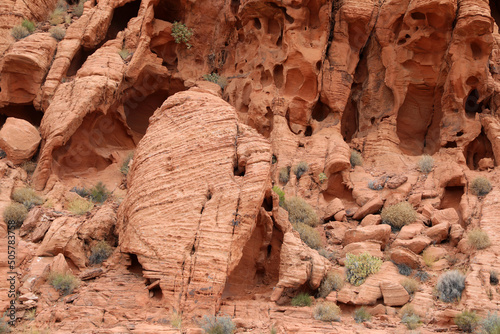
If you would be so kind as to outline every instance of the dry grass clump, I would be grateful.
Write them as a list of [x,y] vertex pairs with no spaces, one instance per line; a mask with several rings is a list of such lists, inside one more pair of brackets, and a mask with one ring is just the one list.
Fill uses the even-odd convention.
[[27,28],[23,26],[19,25],[18,26],[14,26],[11,30],[11,36],[15,38],[13,39],[19,40],[24,38],[30,35],[30,34]]
[[308,225],[302,223],[298,223],[296,224],[291,224],[294,228],[299,234],[302,241],[311,248],[314,249],[320,249],[322,245],[322,242],[321,237],[318,231],[312,227]]
[[63,39],[64,39],[66,31],[64,28],[58,27],[54,27],[49,30],[49,33],[50,31],[52,37],[58,41],[60,41]]
[[72,213],[76,215],[82,215],[88,212],[93,209],[93,204],[90,202],[82,198],[75,198],[75,199],[71,201],[68,205],[67,209]]
[[307,163],[307,162],[302,161],[297,164],[297,165],[293,167],[293,172],[296,176],[297,180],[299,180],[303,174],[304,174],[308,171],[309,167]]
[[13,202],[8,206],[4,209],[3,216],[4,222],[9,223],[13,223],[16,227],[20,227],[26,218],[28,213],[28,211],[24,205],[19,203],[15,203]]
[[339,322],[340,321],[340,317],[341,311],[339,307],[335,303],[331,302],[322,302],[317,304],[316,305],[313,312],[313,314],[315,319],[323,321],[335,321]]
[[74,275],[67,273],[51,272],[48,280],[51,285],[56,289],[60,291],[64,295],[68,295],[73,293],[74,289],[78,287],[80,283],[78,279]]
[[49,23],[54,26],[64,23],[64,19],[65,9],[59,7],[55,7],[57,8],[49,15]]
[[439,277],[436,288],[437,290],[439,299],[445,302],[452,302],[461,298],[462,292],[465,287],[465,276],[457,270],[453,270],[444,273]]
[[89,260],[91,264],[100,264],[104,261],[112,254],[113,250],[111,246],[105,241],[101,240],[91,248],[91,255],[89,256]]
[[410,295],[414,294],[419,288],[419,284],[415,279],[409,278],[405,278],[400,282],[401,284]]
[[464,311],[460,313],[455,316],[454,321],[458,328],[462,331],[467,333],[471,333],[475,332],[475,330],[479,328],[480,324],[480,317],[475,313],[477,312],[473,311],[464,310]]
[[44,201],[40,196],[39,197],[33,189],[28,187],[23,187],[25,188],[19,188],[15,190],[14,191],[11,196],[13,200],[24,205],[28,210],[37,205],[41,205],[45,202]]
[[307,306],[311,306],[312,303],[311,298],[307,293],[301,293],[299,294],[293,298],[292,298],[291,302],[292,306],[303,307]]
[[319,288],[319,294],[318,292],[319,297],[325,298],[329,295],[331,291],[338,291],[343,287],[344,283],[344,279],[340,273],[336,272],[329,271],[325,276],[323,279]]
[[367,253],[356,255],[349,253],[346,256],[345,266],[347,274],[347,281],[356,286],[363,284],[367,277],[371,274],[377,273],[380,269],[383,262],[382,260]]
[[472,182],[470,186],[472,193],[478,196],[483,196],[487,194],[492,190],[492,186],[489,180],[485,177],[476,177]]
[[290,174],[290,167],[284,167],[280,169],[279,174],[279,181],[284,184],[288,183]]
[[427,174],[431,172],[433,168],[434,164],[434,159],[429,155],[424,154],[420,159],[418,163],[418,168],[422,173]]
[[299,197],[290,197],[284,201],[284,207],[288,212],[289,216],[289,220],[292,224],[296,224],[301,223],[311,226],[317,226],[319,222],[318,217],[314,208],[310,205],[303,199]]
[[361,155],[358,151],[352,150],[351,152],[350,159],[350,163],[352,167],[358,166],[362,166],[363,164],[363,159]]
[[490,246],[491,244],[490,238],[486,232],[479,228],[473,228],[467,235],[467,240],[470,245],[479,250],[484,249]]
[[407,202],[400,202],[400,203],[384,208],[381,213],[381,218],[383,222],[392,226],[393,228],[398,229],[402,228],[402,227],[415,221],[417,217],[416,212],[411,204]]

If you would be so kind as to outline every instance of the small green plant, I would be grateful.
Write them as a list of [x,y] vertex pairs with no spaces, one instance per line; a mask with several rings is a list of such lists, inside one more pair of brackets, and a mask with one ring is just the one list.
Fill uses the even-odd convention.
[[310,226],[305,224],[299,223],[295,224],[291,224],[294,228],[299,234],[302,241],[311,248],[314,249],[319,249],[322,247],[322,243],[321,236],[317,230]]
[[490,270],[490,284],[493,285],[497,285],[499,282],[498,275],[497,271],[493,270]]
[[322,172],[322,174],[321,172],[318,176],[319,181],[321,184],[325,182],[327,179],[328,181],[328,178],[326,174]]
[[347,281],[356,286],[363,284],[367,277],[371,274],[377,273],[379,270],[383,262],[382,260],[367,253],[356,255],[349,253],[346,256],[345,266],[346,270]]
[[481,324],[486,334],[500,334],[500,318],[496,312],[492,313],[488,313],[488,314],[487,318],[483,320],[482,324]]
[[445,273],[440,276],[438,280],[436,288],[437,290],[439,299],[445,302],[452,302],[461,298],[462,292],[465,287],[465,276],[457,270],[453,270]]
[[285,194],[283,190],[282,189],[275,185],[272,189],[279,197],[279,204],[282,208],[285,204]]
[[402,317],[401,322],[405,324],[406,325],[408,329],[413,330],[419,327],[421,323],[420,318],[417,314],[407,314]]
[[27,161],[22,164],[21,163],[21,168],[26,171],[26,172],[28,175],[32,175],[36,169],[37,165],[37,163],[33,161]]
[[492,190],[492,186],[489,180],[485,177],[476,177],[472,182],[470,186],[472,193],[478,196],[483,196],[487,194]]
[[53,287],[58,290],[65,296],[73,293],[74,289],[79,286],[79,280],[73,275],[69,273],[50,272],[48,281]]
[[409,278],[405,278],[400,282],[401,284],[410,295],[414,294],[419,288],[419,284],[415,279]]
[[28,211],[24,205],[19,203],[12,203],[4,209],[3,216],[4,222],[9,223],[14,223],[16,227],[20,227],[26,218],[28,213]]
[[124,160],[120,169],[121,173],[125,175],[125,176],[129,174],[128,173],[130,168],[130,162],[132,161],[133,157],[133,152],[130,152],[126,157]]
[[[32,309],[27,310],[24,315],[24,319],[29,320],[34,320],[36,316],[36,308],[32,308]],[[1,334],[1,330],[0,332]]]
[[292,306],[301,307],[311,306],[312,302],[310,296],[306,293],[301,293],[299,294],[293,298],[292,298],[291,302]]
[[352,150],[351,152],[350,159],[350,163],[352,167],[358,166],[362,166],[363,164],[363,160],[361,155],[358,151]]
[[302,198],[298,197],[290,197],[284,201],[284,208],[288,211],[289,217],[289,221],[293,224],[302,223],[311,226],[317,226],[319,222],[316,212],[313,207],[306,202]]
[[201,328],[208,334],[231,334],[235,332],[236,327],[230,317],[226,316],[204,316],[203,320],[201,324]]
[[422,282],[426,282],[429,278],[429,274],[426,272],[422,270],[420,270],[415,274],[415,278],[417,278]]
[[394,205],[382,208],[381,216],[382,222],[390,225],[395,229],[399,229],[406,225],[411,223],[415,221],[417,217],[416,212],[411,204],[407,202],[401,202]]
[[20,40],[30,35],[30,34],[27,28],[20,25],[16,26],[14,26],[11,30],[11,36],[15,38],[13,39]]
[[112,254],[113,250],[112,248],[106,241],[102,240],[97,243],[92,247],[91,251],[91,255],[89,256],[89,260],[91,264],[100,264],[104,261]]
[[25,27],[28,31],[30,34],[34,32],[36,28],[35,23],[29,20],[25,19],[24,19],[21,24],[21,26]]
[[412,273],[412,268],[407,265],[403,263],[399,264],[397,264],[398,270],[400,274],[406,276],[410,276]]
[[296,176],[297,180],[299,180],[303,174],[304,174],[308,171],[309,167],[307,163],[307,162],[302,161],[297,164],[297,165],[293,167],[293,172]]
[[332,291],[338,291],[343,287],[344,283],[344,279],[340,273],[329,271],[325,276],[322,281],[318,291],[318,296],[324,298],[328,296]]
[[189,50],[192,46],[189,42],[193,34],[193,30],[186,27],[186,25],[177,21],[173,23],[172,27],[172,31],[171,35],[173,36],[175,41],[177,44],[184,43]]
[[60,41],[63,39],[64,39],[66,31],[64,28],[60,27],[53,27],[48,31],[50,32],[52,37],[58,41]]
[[290,174],[290,167],[284,167],[280,169],[279,174],[279,181],[284,184],[287,184],[289,180]]
[[65,9],[64,9],[60,7],[56,7],[56,8],[49,16],[49,23],[53,26],[64,23],[64,19]]
[[371,320],[371,315],[365,307],[361,307],[357,309],[356,309],[353,317],[356,323],[361,323],[366,322]]
[[477,315],[475,311],[471,311],[465,310],[464,311],[456,315],[454,319],[455,324],[458,326],[459,330],[463,331],[464,332],[471,333],[473,332],[479,327],[480,323],[480,319],[478,315]]
[[172,327],[180,329],[182,325],[182,318],[180,314],[174,311],[171,316],[170,322],[171,322]]
[[317,304],[316,305],[313,312],[313,314],[315,319],[323,321],[335,321],[339,322],[340,321],[340,317],[341,311],[339,307],[335,303],[331,302],[322,302]]
[[424,154],[420,159],[418,162],[418,167],[419,171],[425,174],[429,174],[432,170],[434,166],[434,160],[430,155]]
[[479,250],[485,249],[491,245],[491,242],[489,237],[487,233],[481,229],[479,228],[473,228],[467,235],[467,241],[470,245]]
[[106,187],[102,182],[98,182],[95,186],[90,189],[90,199],[95,203],[101,203],[105,202],[110,194]]
[[39,197],[33,189],[28,187],[23,187],[25,188],[19,188],[13,191],[12,196],[11,196],[13,200],[24,205],[28,210],[37,205],[41,205],[45,202],[44,201],[40,196]]
[[122,60],[126,60],[130,55],[130,51],[124,48],[122,48],[118,53],[122,59]]
[[85,199],[81,198],[76,198],[69,202],[67,209],[72,213],[76,215],[81,215],[85,214],[91,210],[93,210],[92,209],[94,205],[90,202]]
[[76,187],[74,187],[69,191],[76,193],[83,198],[89,197],[90,196],[90,192],[84,187],[80,188]]

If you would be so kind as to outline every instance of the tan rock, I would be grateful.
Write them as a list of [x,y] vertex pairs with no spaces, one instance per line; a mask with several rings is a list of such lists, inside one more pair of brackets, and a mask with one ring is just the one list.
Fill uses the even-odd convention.
[[430,245],[432,241],[429,237],[421,235],[420,235],[410,239],[401,239],[397,238],[391,245],[393,247],[402,247],[406,248],[410,250],[414,253],[416,254],[420,254],[426,247]]
[[407,303],[410,297],[408,293],[402,285],[396,282],[391,282],[385,281],[380,284],[380,286],[384,300],[384,304],[390,306],[401,306]]
[[428,229],[424,232],[426,236],[427,236],[432,239],[435,243],[439,243],[448,238],[449,231],[450,227],[450,225],[447,221],[443,223],[439,224],[432,227]]
[[458,214],[454,208],[449,208],[447,209],[434,211],[431,216],[432,226],[443,223],[447,223],[451,225],[454,224],[458,224],[459,222],[459,218]]
[[43,214],[43,209],[39,207],[36,207],[29,211],[29,212],[21,227],[19,232],[20,236],[24,237],[25,236],[33,230],[37,225]]
[[370,214],[366,216],[365,216],[361,222],[360,225],[362,226],[377,225],[381,223],[381,219],[380,215],[376,215]]
[[364,253],[368,253],[373,256],[375,256],[379,258],[383,258],[383,252],[380,250],[381,244],[376,242],[364,241],[366,242],[357,242],[351,243],[345,246],[342,250],[341,256],[342,258],[338,260],[342,265],[343,260],[347,254],[351,254],[358,255]]
[[407,182],[408,178],[407,176],[402,175],[399,175],[391,177],[387,180],[386,186],[390,189],[394,189],[398,188],[402,185]]
[[414,223],[407,225],[403,226],[397,236],[397,239],[409,240],[418,235],[425,229],[425,226],[421,223]]
[[478,168],[481,172],[482,171],[490,169],[493,169],[495,165],[493,159],[489,158],[484,158],[478,161]]
[[65,258],[63,254],[59,253],[58,255],[54,257],[53,261],[49,269],[53,272],[64,274],[71,273],[71,271]]
[[35,127],[25,120],[11,117],[8,117],[0,132],[0,148],[6,152],[8,158],[15,164],[19,164],[28,160],[34,155],[38,148],[41,138],[39,132]]
[[455,247],[462,238],[464,233],[464,230],[460,224],[452,224],[450,228],[449,236],[450,242]]
[[345,234],[342,244],[347,245],[354,242],[369,241],[373,241],[380,242],[383,249],[389,240],[390,235],[391,231],[391,227],[386,224],[376,225],[367,226],[349,230]]
[[324,214],[323,219],[325,220],[329,219],[334,216],[338,213],[344,210],[344,205],[340,199],[336,198],[329,202]]
[[325,232],[330,242],[334,244],[341,244],[344,239],[346,233],[349,228],[349,224],[348,224],[344,222],[332,222],[328,223],[323,225],[323,226],[326,232]]
[[384,201],[378,196],[376,196],[370,200],[360,208],[357,210],[353,217],[354,220],[359,220],[363,219],[366,215],[371,214],[373,214],[379,212],[382,207],[384,203]]
[[391,248],[390,255],[391,260],[395,262],[393,263],[400,264],[405,264],[414,269],[419,268],[420,266],[420,261],[417,255],[410,250],[406,248],[399,247],[397,248]]

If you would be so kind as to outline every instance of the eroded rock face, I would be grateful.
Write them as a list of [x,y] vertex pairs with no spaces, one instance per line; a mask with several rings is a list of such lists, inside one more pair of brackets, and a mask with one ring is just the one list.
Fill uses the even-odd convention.
[[28,160],[33,157],[39,146],[41,139],[39,132],[34,126],[25,120],[9,117],[0,131],[0,146],[5,152],[10,160],[15,164],[19,164]]

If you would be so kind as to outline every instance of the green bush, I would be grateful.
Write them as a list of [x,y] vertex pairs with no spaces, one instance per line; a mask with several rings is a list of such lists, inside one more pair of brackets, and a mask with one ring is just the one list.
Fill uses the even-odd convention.
[[358,151],[352,150],[351,152],[350,159],[350,163],[352,167],[358,166],[362,166],[363,164],[363,160],[361,155]]
[[500,334],[500,318],[496,312],[494,313],[488,313],[488,314],[487,318],[483,320],[482,325],[483,328],[486,334]]
[[384,207],[381,213],[382,222],[391,225],[392,228],[399,229],[403,227],[403,226],[411,223],[415,221],[417,217],[416,212],[410,203],[406,202],[402,202],[388,207]]
[[289,216],[289,220],[292,224],[296,224],[301,223],[311,226],[317,226],[319,222],[316,212],[313,207],[306,202],[302,198],[298,197],[291,197],[284,201],[284,207],[288,212]]
[[410,295],[414,294],[419,288],[419,284],[415,279],[409,278],[405,278],[400,282],[401,284]]
[[323,321],[335,321],[339,322],[340,320],[341,309],[334,303],[332,302],[322,302],[317,304],[316,305],[313,312],[313,314],[315,319]]
[[371,274],[377,273],[379,270],[383,262],[382,260],[367,253],[356,255],[349,253],[346,256],[345,266],[346,270],[347,281],[356,286],[363,284],[367,277]]
[[64,274],[64,273],[51,272],[49,276],[49,282],[53,287],[61,292],[65,296],[73,293],[74,289],[79,286],[79,280],[73,275],[68,273]]
[[279,181],[284,184],[288,183],[290,174],[290,167],[284,167],[280,169],[279,176]]
[[122,59],[122,60],[126,60],[130,55],[130,51],[124,48],[122,49],[121,49],[118,53]]
[[189,50],[192,46],[189,42],[193,34],[193,30],[186,27],[186,25],[182,23],[178,22],[174,22],[172,26],[172,31],[171,35],[173,36],[176,43],[179,44],[182,42],[185,44]]
[[321,172],[318,176],[319,181],[321,184],[325,182],[327,179],[328,181],[328,178],[326,174],[322,172],[322,174]]
[[13,191],[12,196],[11,196],[13,200],[24,205],[28,210],[37,205],[41,205],[45,202],[44,201],[40,196],[39,197],[33,189],[28,187],[23,187],[25,188],[19,188]]
[[491,244],[490,238],[486,232],[479,228],[473,228],[467,235],[467,240],[470,245],[479,250],[484,249],[490,246]]
[[90,189],[90,199],[95,203],[102,203],[106,201],[110,193],[109,192],[106,187],[102,182],[98,182],[95,186]]
[[356,323],[361,323],[366,322],[371,320],[371,315],[365,307],[361,307],[357,309],[356,309],[353,317]]
[[419,270],[415,275],[415,277],[419,279],[422,282],[426,282],[429,278],[429,274],[426,272],[422,270]]
[[297,180],[299,180],[303,174],[307,172],[309,168],[307,162],[302,161],[297,164],[297,165],[293,167],[293,172],[296,176]]
[[417,328],[421,323],[420,318],[417,314],[406,314],[402,317],[401,322],[404,323],[407,327],[408,329],[413,330]]
[[322,245],[321,235],[320,234],[317,230],[310,226],[305,224],[299,223],[297,224],[291,224],[294,228],[299,234],[302,241],[311,248],[314,249],[320,249]]
[[48,31],[50,32],[52,37],[58,41],[60,41],[63,39],[64,39],[66,31],[64,28],[60,27],[53,27]]
[[455,324],[458,326],[459,330],[463,331],[464,332],[471,333],[473,332],[479,327],[480,323],[480,317],[475,313],[477,312],[464,310],[464,311],[456,315],[454,319]]
[[201,328],[208,334],[231,334],[235,332],[236,327],[231,318],[227,316],[204,316],[203,320],[201,324]]
[[427,174],[431,172],[433,168],[434,164],[434,159],[429,155],[424,154],[420,159],[418,163],[418,168],[422,173]]
[[453,270],[445,273],[440,276],[438,280],[436,288],[437,288],[438,296],[442,301],[447,302],[452,302],[461,298],[462,292],[465,287],[465,276],[457,270]]
[[291,302],[292,306],[301,307],[311,306],[312,302],[310,296],[306,293],[301,293],[299,294],[293,298],[292,298]]
[[30,34],[34,32],[36,28],[35,23],[29,20],[25,19],[24,19],[21,24],[21,26],[25,27],[28,31]]
[[410,276],[412,273],[412,268],[407,265],[403,263],[399,264],[397,264],[398,270],[400,274],[406,276]]
[[57,7],[49,16],[49,23],[54,26],[60,24],[64,23],[64,17],[65,11],[63,8]]
[[492,186],[489,180],[485,177],[476,177],[472,182],[470,186],[472,193],[478,196],[483,196],[487,194],[492,190]]
[[30,35],[28,29],[20,25],[16,26],[14,26],[11,30],[11,35],[17,40],[23,39],[24,38]]
[[318,291],[318,296],[323,298],[327,297],[330,293],[332,291],[338,291],[343,287],[344,283],[344,279],[340,273],[329,271],[325,276],[322,281]]
[[125,176],[129,174],[128,173],[130,168],[130,162],[132,161],[133,157],[133,152],[130,152],[126,157],[124,160],[120,169],[121,173],[125,175]]
[[82,198],[75,198],[75,199],[71,201],[68,205],[67,209],[72,213],[76,215],[82,215],[88,212],[93,209],[93,204],[90,202]]
[[89,260],[91,264],[100,264],[105,260],[112,254],[113,250],[112,248],[106,241],[102,240],[97,243],[92,247],[91,251],[91,255],[89,256]]
[[275,185],[272,189],[279,197],[279,204],[282,208],[285,204],[285,194],[283,190],[282,189]]
[[497,285],[499,283],[498,274],[495,270],[490,270],[490,284],[493,285]]
[[20,227],[26,218],[28,213],[27,209],[26,208],[23,204],[17,203],[12,203],[4,209],[3,216],[4,222],[8,223],[10,222],[14,222],[16,227]]

